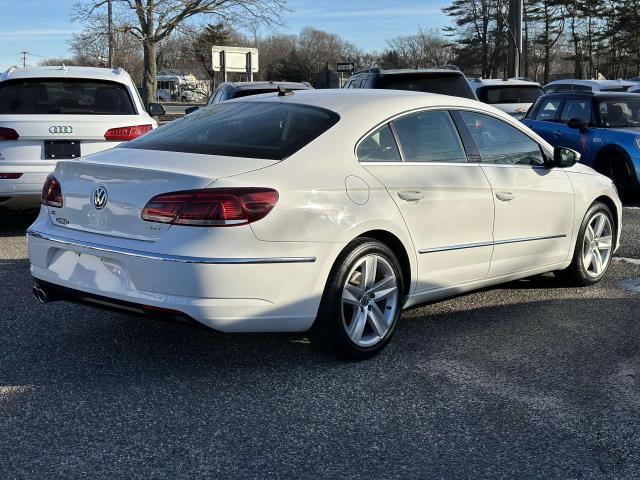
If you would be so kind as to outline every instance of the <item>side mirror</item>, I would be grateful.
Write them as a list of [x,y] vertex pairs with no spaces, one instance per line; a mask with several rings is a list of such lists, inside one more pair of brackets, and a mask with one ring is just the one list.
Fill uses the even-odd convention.
[[164,106],[162,104],[158,103],[149,103],[148,108],[148,113],[152,116],[162,116],[166,114],[166,110]]
[[551,167],[560,168],[569,168],[578,163],[581,157],[580,153],[574,150],[564,147],[554,147],[554,158]]
[[185,109],[185,115],[187,115],[196,111],[199,110],[200,107],[198,106],[192,106]]
[[578,118],[572,118],[567,122],[567,126],[572,129],[576,129],[580,131],[581,133],[585,133],[587,130],[586,126],[582,120]]

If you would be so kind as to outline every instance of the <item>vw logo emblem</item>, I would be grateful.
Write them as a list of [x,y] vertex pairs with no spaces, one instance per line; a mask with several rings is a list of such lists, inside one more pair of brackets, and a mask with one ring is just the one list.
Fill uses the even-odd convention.
[[73,133],[73,128],[70,126],[50,126],[48,131],[52,134],[69,134]]
[[108,200],[108,192],[104,186],[100,185],[94,189],[92,196],[92,202],[95,208],[99,210],[103,209],[106,205]]

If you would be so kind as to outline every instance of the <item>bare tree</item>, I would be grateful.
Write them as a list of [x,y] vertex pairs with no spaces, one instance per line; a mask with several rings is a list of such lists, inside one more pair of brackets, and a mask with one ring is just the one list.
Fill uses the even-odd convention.
[[388,52],[395,52],[395,57],[398,64],[394,67],[399,68],[429,67],[446,65],[453,62],[454,56],[453,44],[445,38],[439,31],[434,29],[428,30],[419,29],[416,34],[399,36],[387,41],[389,49],[385,52],[388,61],[393,57]]
[[[147,104],[154,101],[156,92],[157,57],[156,52],[158,43],[170,36],[173,32],[198,17],[206,17],[227,23],[235,22],[260,23],[267,25],[279,24],[282,15],[286,10],[286,0],[114,0],[114,15],[127,25],[126,31],[142,43],[144,64],[143,81],[144,100]],[[74,17],[90,23],[99,8],[106,4],[106,0],[79,0],[74,6]]]

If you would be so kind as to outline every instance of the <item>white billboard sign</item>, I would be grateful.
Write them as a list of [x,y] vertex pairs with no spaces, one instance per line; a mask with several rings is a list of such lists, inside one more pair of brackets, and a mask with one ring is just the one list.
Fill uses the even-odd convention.
[[258,48],[235,47],[225,46],[212,46],[212,61],[213,71],[225,71],[225,73],[233,72],[246,74],[249,60],[248,57],[250,54],[251,72],[255,73],[259,71]]

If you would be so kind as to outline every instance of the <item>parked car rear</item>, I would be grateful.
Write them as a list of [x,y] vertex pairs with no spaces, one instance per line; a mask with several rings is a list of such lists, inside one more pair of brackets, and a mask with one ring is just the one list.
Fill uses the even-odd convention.
[[155,128],[158,124],[147,112],[129,75],[122,69],[115,70],[100,68],[62,67],[39,67],[9,70],[0,76],[0,206],[28,207],[38,205],[44,181],[60,159],[75,159],[107,149],[137,137]]
[[406,90],[440,94],[460,97],[477,100],[476,96],[463,73],[456,68],[397,69],[393,70],[383,70],[375,68],[359,72],[348,78],[342,88],[360,88]]
[[536,99],[545,93],[539,83],[528,80],[520,79],[486,79],[474,78],[469,80],[471,86],[474,90],[480,101],[492,105],[518,119],[522,119]]

